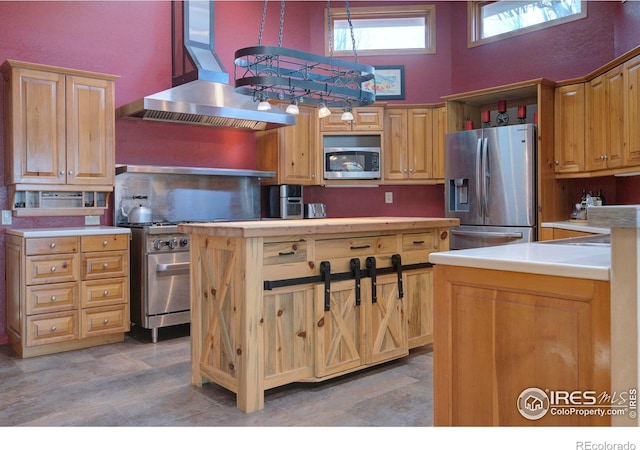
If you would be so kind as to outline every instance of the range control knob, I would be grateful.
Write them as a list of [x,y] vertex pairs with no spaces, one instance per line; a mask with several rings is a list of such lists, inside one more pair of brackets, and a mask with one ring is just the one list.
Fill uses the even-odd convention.
[[157,239],[153,241],[153,245],[154,249],[159,250],[161,250],[165,245],[165,241],[158,239]]
[[185,247],[187,246],[189,241],[188,240],[187,238],[181,238],[179,242],[180,247]]
[[175,249],[178,245],[178,240],[175,238],[173,238],[168,241],[167,240],[167,245],[168,245],[170,249]]

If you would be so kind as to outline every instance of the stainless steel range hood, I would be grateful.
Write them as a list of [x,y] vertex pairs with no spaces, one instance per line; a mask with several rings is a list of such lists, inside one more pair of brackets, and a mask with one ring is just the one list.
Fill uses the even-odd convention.
[[295,116],[275,107],[268,111],[258,111],[256,102],[250,97],[236,93],[233,86],[228,84],[229,76],[224,70],[214,50],[214,8],[213,1],[184,1],[183,17],[184,29],[184,47],[196,69],[197,79],[148,96],[120,107],[116,111],[116,117],[127,117],[158,121],[199,125],[237,128],[257,131],[296,124]]

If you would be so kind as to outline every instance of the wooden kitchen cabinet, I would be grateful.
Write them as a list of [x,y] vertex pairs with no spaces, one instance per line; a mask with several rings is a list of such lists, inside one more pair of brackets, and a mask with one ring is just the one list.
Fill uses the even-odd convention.
[[611,424],[608,416],[547,413],[537,420],[530,420],[521,415],[517,407],[519,397],[527,388],[537,388],[546,392],[553,391],[611,393],[610,365],[610,289],[608,281],[561,277],[444,265],[434,266],[435,337],[434,356],[434,426],[605,426]]
[[101,190],[112,190],[115,163],[114,136],[114,81],[119,77],[16,61],[6,61],[0,68],[4,77],[5,127],[5,178],[7,184],[27,184],[52,185],[51,189],[64,185],[74,185],[79,190],[96,190],[96,186],[102,186]]
[[257,166],[258,170],[272,171],[276,172],[276,176],[272,178],[266,178],[262,180],[262,184],[290,184],[313,185],[319,184],[322,177],[321,154],[319,128],[319,120],[317,116],[317,108],[309,106],[299,105],[299,113],[296,117],[296,125],[284,127],[257,133],[256,143],[258,155]]
[[376,106],[364,107],[355,108],[351,111],[355,119],[352,121],[343,121],[341,117],[344,111],[335,109],[331,111],[331,115],[320,119],[320,132],[349,132],[372,131],[383,131],[384,107]]
[[636,56],[623,64],[623,74],[625,86],[625,93],[626,99],[624,111],[625,123],[625,141],[624,160],[625,166],[640,166],[640,128],[638,125],[640,122],[640,56]]
[[586,84],[586,127],[585,167],[587,171],[617,168],[623,166],[624,146],[624,137],[625,121],[624,117],[625,93],[625,85],[622,67],[619,66],[593,79]]
[[433,108],[420,107],[404,108],[398,108],[388,107],[385,112],[384,180],[390,182],[431,182],[444,180],[444,142],[446,131],[446,111],[445,107]]
[[325,308],[325,289],[321,284],[316,287],[315,319],[316,327],[316,377],[321,378],[361,368],[367,365],[375,364],[408,355],[407,322],[405,318],[404,299],[399,296],[397,275],[385,275],[377,277],[377,288],[375,300],[370,278],[361,279],[359,299],[354,280],[348,280],[331,283],[329,309]]
[[556,87],[554,111],[555,116],[554,125],[554,159],[555,173],[560,174],[581,172],[585,170],[585,89],[584,83]]
[[59,236],[55,231],[46,237],[30,237],[19,231],[8,230],[6,234],[6,260],[15,262],[7,266],[7,327],[9,343],[19,356],[23,358],[121,341],[130,327],[129,316],[129,233]]

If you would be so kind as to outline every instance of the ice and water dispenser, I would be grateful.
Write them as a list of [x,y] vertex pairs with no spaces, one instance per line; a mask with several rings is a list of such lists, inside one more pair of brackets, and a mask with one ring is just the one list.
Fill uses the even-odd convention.
[[450,211],[469,212],[469,178],[456,178],[448,180],[449,186],[449,203],[448,207]]

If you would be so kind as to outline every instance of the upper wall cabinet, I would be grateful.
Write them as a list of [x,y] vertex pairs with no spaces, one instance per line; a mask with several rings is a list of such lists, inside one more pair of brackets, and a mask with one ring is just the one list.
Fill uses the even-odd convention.
[[332,110],[332,114],[324,118],[320,119],[320,132],[328,132],[377,131],[383,130],[383,117],[384,107],[372,106],[368,107],[353,108],[352,112],[354,117],[353,121],[342,121],[343,110]]
[[69,190],[88,191],[112,191],[115,167],[114,134],[114,81],[119,77],[115,76],[15,61],[6,61],[0,68],[4,78],[5,181],[17,191],[29,190],[35,184],[39,191]]
[[585,155],[585,162],[586,170],[597,170],[621,167],[623,163],[624,141],[624,110],[625,100],[624,91],[625,87],[622,67],[618,67],[586,83],[586,117],[587,129]]
[[556,173],[576,173],[584,170],[585,164],[585,87],[583,82],[560,87],[555,90],[555,119],[554,130],[555,144],[554,161]]
[[446,131],[446,107],[435,108],[421,107],[388,107],[385,112],[384,179],[387,183],[406,182],[413,184],[423,182],[442,182],[444,178],[444,139]]
[[624,112],[625,122],[625,150],[624,159],[625,165],[634,166],[640,165],[640,125],[640,91],[640,55],[631,59],[624,64],[623,69],[626,102]]
[[593,176],[605,176],[639,171],[640,167],[640,103],[640,47],[611,62],[584,78],[583,83],[572,80],[567,84],[560,84],[555,90],[555,170],[557,178],[581,178]]
[[257,169],[277,172],[275,177],[261,180],[263,184],[292,184],[311,185],[320,184],[321,178],[319,121],[316,107],[299,105],[299,113],[296,118],[296,125],[279,128],[257,133]]

